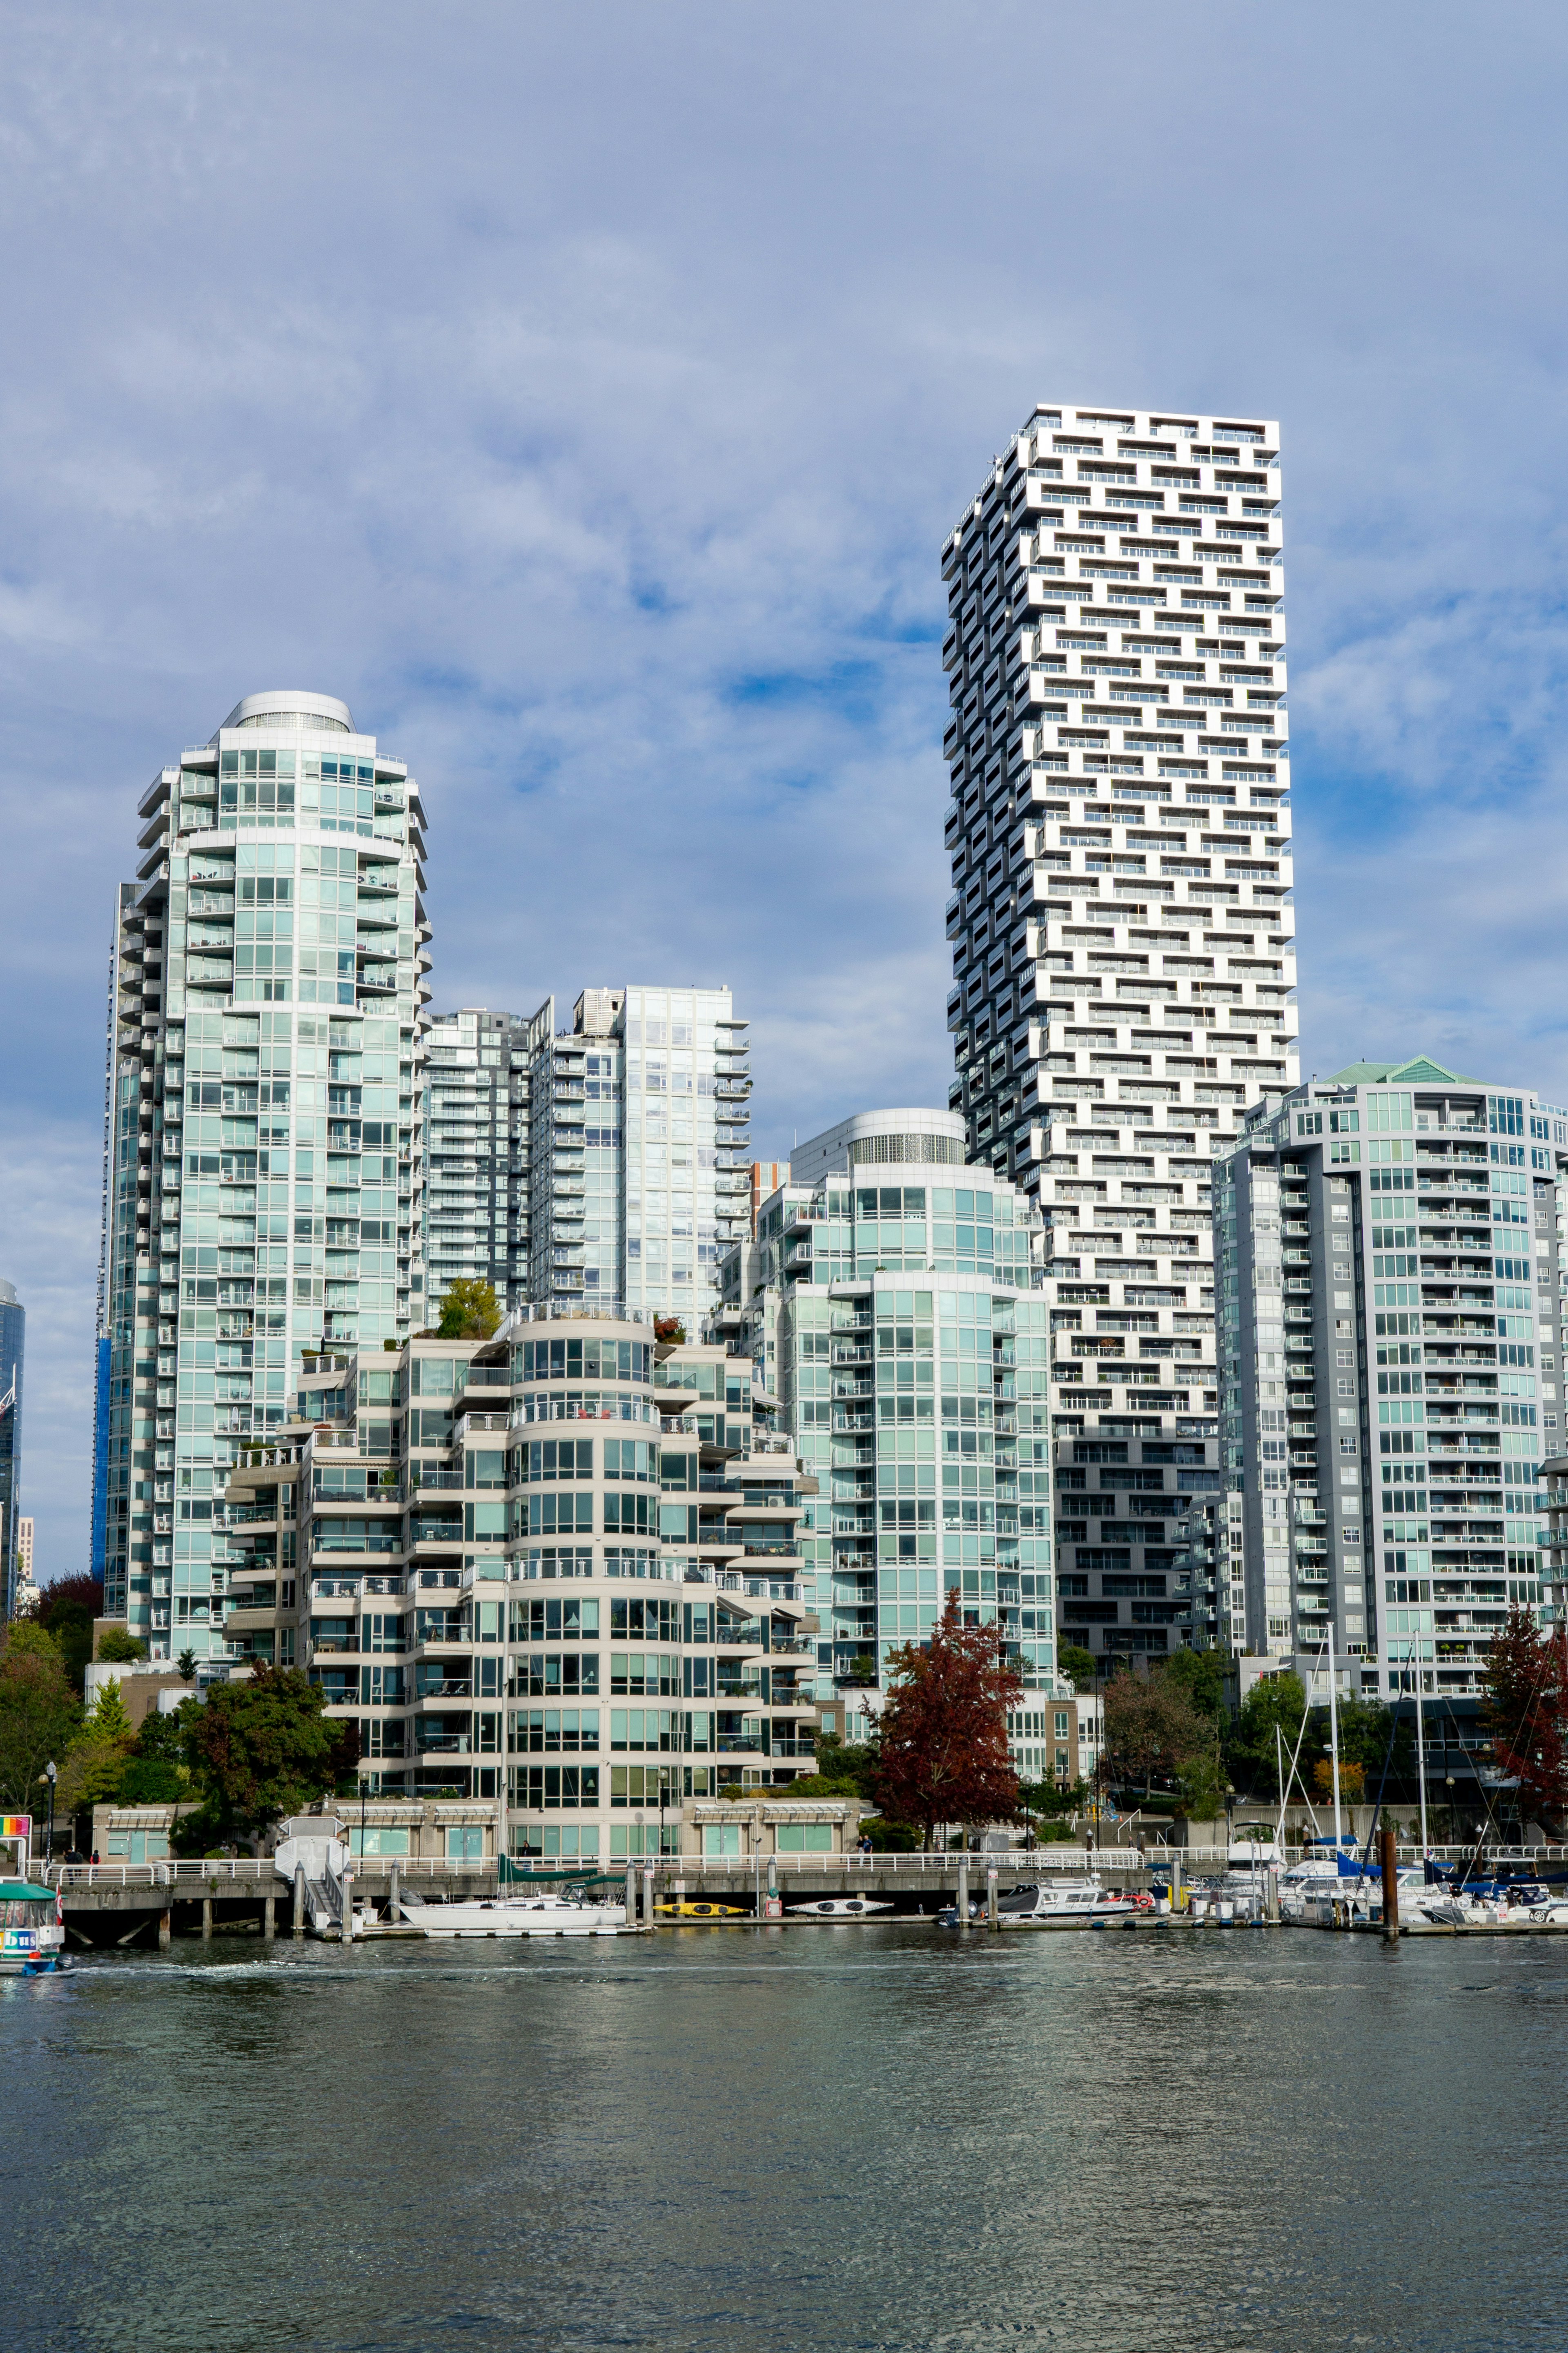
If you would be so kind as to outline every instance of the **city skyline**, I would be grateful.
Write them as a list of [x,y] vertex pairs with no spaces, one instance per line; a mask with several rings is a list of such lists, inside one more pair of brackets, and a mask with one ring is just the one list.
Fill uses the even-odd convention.
[[[752,1022],[756,1150],[767,1158],[862,1100],[944,1100],[942,593],[931,554],[1010,427],[1047,391],[1282,417],[1289,455],[1297,887],[1314,952],[1301,977],[1307,1068],[1425,1044],[1451,1063],[1568,1094],[1552,956],[1562,490],[1535,450],[1556,374],[1555,325],[1533,292],[1560,237],[1543,113],[1552,76],[1412,39],[1413,14],[1354,26],[1362,73],[1348,86],[1325,22],[1212,15],[1173,45],[1163,19],[1137,9],[1118,54],[1124,103],[1187,105],[1204,124],[1288,87],[1263,180],[1202,135],[1175,161],[1142,151],[1111,176],[1088,119],[1058,125],[1037,192],[1064,233],[1017,249],[1013,167],[984,138],[994,69],[1028,20],[1005,12],[979,33],[918,10],[894,55],[853,18],[736,26],[692,86],[661,27],[628,21],[595,75],[557,27],[497,26],[485,84],[430,27],[368,55],[341,25],[237,21],[69,46],[42,19],[21,26],[6,106],[14,310],[41,397],[16,414],[5,463],[7,902],[0,971],[25,1017],[5,1039],[1,1270],[29,1306],[28,1460],[45,1574],[85,1557],[105,943],[127,800],[192,725],[260,681],[323,680],[410,754],[429,800],[439,1004],[531,1007],[572,976],[670,970],[725,979]],[[231,169],[230,111],[288,79],[266,178]],[[1456,175],[1426,123],[1485,121],[1508,172]],[[1095,27],[1055,26],[1052,71],[1091,84],[1102,63]],[[345,86],[390,135],[351,154],[331,134],[332,92]],[[1238,207],[1288,268],[1227,251]],[[799,80],[801,26],[813,23],[832,70]],[[759,132],[748,94],[783,82],[791,101]],[[966,136],[974,168],[944,177],[931,157]],[[1421,91],[1391,125],[1371,93]]]

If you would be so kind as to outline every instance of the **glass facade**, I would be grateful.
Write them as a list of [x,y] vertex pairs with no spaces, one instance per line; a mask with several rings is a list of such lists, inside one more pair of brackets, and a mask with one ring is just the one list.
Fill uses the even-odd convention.
[[226,1630],[232,1656],[298,1664],[322,1688],[330,1711],[358,1722],[364,1779],[376,1793],[492,1801],[510,1820],[504,1840],[516,1856],[605,1862],[679,1850],[681,1802],[743,1788],[780,1788],[813,1767],[816,1622],[804,1599],[797,1543],[803,1482],[793,1447],[754,1412],[750,1365],[720,1344],[660,1345],[644,1320],[524,1309],[489,1343],[413,1340],[402,1350],[322,1359],[295,1400],[296,1420],[279,1443],[247,1447],[228,1478],[229,1541],[247,1565],[234,1584]]
[[528,1025],[530,1061],[529,1292],[536,1305],[626,1306],[678,1317],[690,1335],[717,1301],[719,1255],[747,1229],[751,1079],[745,1022],[734,1016],[729,990],[630,987],[584,991],[576,1001],[572,1027],[557,1027],[554,998],[548,999]]
[[1554,1599],[1540,1464],[1557,1453],[1562,1300],[1561,1183],[1568,1163],[1568,1115],[1532,1094],[1501,1091],[1420,1058],[1400,1065],[1355,1065],[1256,1111],[1215,1179],[1225,1472],[1240,1542],[1230,1562],[1234,1646],[1311,1669],[1332,1628],[1342,1677],[1370,1694],[1410,1690],[1473,1700],[1480,1692],[1487,1646],[1516,1605],[1550,1619]]
[[1000,1624],[1005,1646],[1031,1688],[1054,1682],[1048,1308],[1037,1285],[1039,1220],[1018,1188],[985,1170],[963,1166],[950,1113],[868,1114],[797,1149],[791,1170],[828,1163],[815,1184],[788,1183],[760,1207],[755,1240],[728,1257],[718,1327],[739,1332],[821,1493],[808,1509],[802,1547],[816,1587],[819,1699],[882,1684],[890,1649],[926,1638],[952,1590],[968,1613]]
[[427,996],[422,820],[416,786],[333,699],[291,693],[247,697],[212,738],[162,771],[142,801],[139,876],[119,892],[111,975],[102,1329],[109,1354],[99,1503],[107,1613],[124,1618],[155,1657],[223,1658],[229,1558],[223,1499],[229,1467],[247,1442],[279,1431],[303,1358],[362,1343],[396,1342],[424,1313],[420,1241],[423,1158],[415,1049]]
[[426,1224],[425,1230],[427,1311],[431,1324],[437,1323],[445,1290],[457,1279],[489,1281],[503,1309],[521,1304],[528,1296],[530,1168],[530,1056],[528,1025],[509,1013],[468,1008],[433,1018],[425,1046]]
[[21,1440],[26,1314],[13,1285],[0,1280],[0,1623],[15,1615],[20,1566],[17,1525],[21,1492]]

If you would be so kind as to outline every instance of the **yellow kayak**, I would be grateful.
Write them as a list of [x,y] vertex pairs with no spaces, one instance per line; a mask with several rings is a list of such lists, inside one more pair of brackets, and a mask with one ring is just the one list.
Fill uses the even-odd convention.
[[716,1903],[698,1901],[681,1901],[657,1904],[655,1909],[658,1914],[690,1918],[710,1919],[749,1916],[743,1907],[732,1906]]

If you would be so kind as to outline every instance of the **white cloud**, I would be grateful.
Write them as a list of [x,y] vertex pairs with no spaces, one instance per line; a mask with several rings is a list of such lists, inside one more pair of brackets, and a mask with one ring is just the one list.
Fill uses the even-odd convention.
[[[85,5],[14,10],[0,133],[9,372],[0,385],[0,832],[8,860],[0,923],[0,1095],[15,1184],[47,1202],[67,1136],[96,1165],[105,934],[146,778],[255,686],[289,681],[339,692],[418,773],[429,800],[438,1000],[532,1005],[603,976],[727,978],[755,1023],[758,1146],[772,1153],[859,1102],[946,1099],[941,539],[1037,395],[1144,399],[1283,417],[1307,1059],[1346,1060],[1372,1022],[1483,1067],[1559,1067],[1553,964],[1565,497],[1554,455],[1563,243],[1555,111],[1568,31],[1560,12],[1525,4],[1483,42],[1436,38],[1429,6],[1275,12],[1219,0],[1180,26],[1151,0],[1115,12],[793,9],[783,16],[591,0],[571,12],[380,8],[374,17],[293,5],[219,14]],[[86,1260],[37,1219],[12,1225],[9,1271],[31,1296],[91,1270]],[[58,1461],[71,1461],[73,1324],[60,1323]]]

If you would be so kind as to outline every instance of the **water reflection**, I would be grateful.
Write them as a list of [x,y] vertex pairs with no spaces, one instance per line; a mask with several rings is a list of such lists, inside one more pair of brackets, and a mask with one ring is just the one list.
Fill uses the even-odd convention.
[[1553,2098],[1568,1953],[1549,1942],[1409,1947],[1300,1934],[946,1936],[927,1927],[854,1925],[763,1933],[687,1929],[633,1945],[335,1948],[224,1941],[157,1957],[92,1959],[63,1982],[0,1980],[7,2226],[5,2311],[16,2344],[76,2348],[648,2347],[758,2353],[1089,2342],[1094,2353],[1150,2353],[1163,2347],[1508,2348],[1561,2342],[1558,2211],[1565,2168]]

